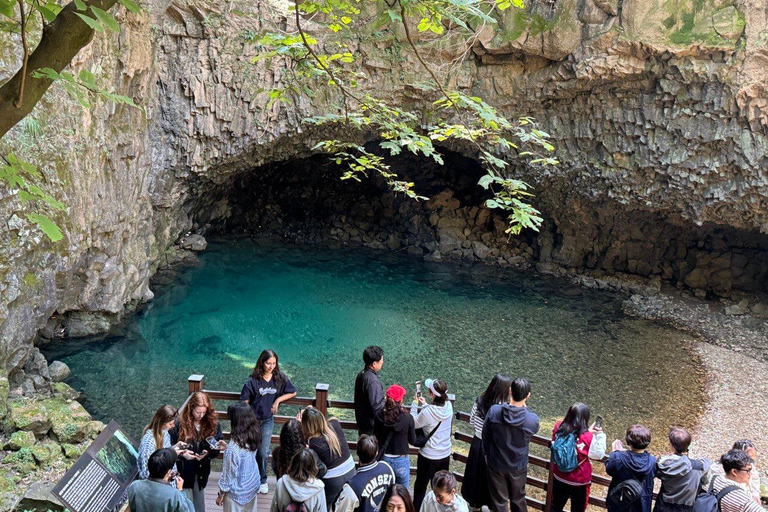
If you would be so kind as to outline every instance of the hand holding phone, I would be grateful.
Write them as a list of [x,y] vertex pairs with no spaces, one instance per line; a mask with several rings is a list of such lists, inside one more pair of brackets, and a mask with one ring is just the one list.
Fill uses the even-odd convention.
[[214,437],[212,435],[205,439],[208,444],[212,449],[217,450],[218,448],[218,440]]
[[421,381],[416,381],[415,385],[416,387],[416,394],[417,400],[422,397],[421,386]]
[[595,429],[602,430],[603,428],[603,424],[604,420],[602,416],[598,415],[594,424]]

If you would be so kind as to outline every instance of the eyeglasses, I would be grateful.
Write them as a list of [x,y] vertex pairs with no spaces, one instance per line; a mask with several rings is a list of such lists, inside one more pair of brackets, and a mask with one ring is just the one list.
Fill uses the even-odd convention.
[[737,471],[748,473],[751,473],[753,469],[753,468],[749,467],[751,468],[741,469],[737,469]]

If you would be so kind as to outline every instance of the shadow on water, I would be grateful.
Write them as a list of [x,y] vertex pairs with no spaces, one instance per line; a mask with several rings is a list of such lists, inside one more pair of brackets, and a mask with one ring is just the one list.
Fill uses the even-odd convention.
[[385,365],[380,376],[386,385],[397,381],[412,390],[414,382],[434,375],[445,379],[457,399],[457,408],[466,411],[496,371],[528,377],[534,387],[530,406],[541,415],[544,425],[553,423],[575,399],[584,401],[605,418],[607,429],[617,435],[633,422],[642,421],[660,432],[672,424],[695,426],[705,399],[699,362],[684,332],[621,315],[621,295],[575,287],[565,280],[504,271],[494,267],[443,262],[426,263],[401,254],[287,245],[268,240],[225,239],[211,242],[197,265],[174,271],[172,281],[163,275],[152,284],[157,298],[103,339],[65,340],[41,347],[49,359],[61,359],[72,367],[71,385],[86,394],[88,409],[100,419],[114,418],[136,436],[157,408],[164,403],[180,405],[186,396],[186,377],[193,373],[206,374],[206,388],[239,391],[261,350],[272,347],[280,356],[280,364],[304,396],[312,396],[316,382],[329,383],[332,398],[351,398],[354,378],[362,365],[361,352],[368,344],[379,344],[386,350]]

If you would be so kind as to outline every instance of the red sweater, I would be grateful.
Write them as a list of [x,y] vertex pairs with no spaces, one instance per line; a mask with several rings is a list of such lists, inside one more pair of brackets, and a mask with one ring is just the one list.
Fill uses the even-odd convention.
[[[588,455],[591,444],[593,440],[593,432],[586,431],[581,434],[576,442],[578,467],[569,473],[561,472],[553,462],[552,466],[554,477],[563,482],[570,485],[586,485],[591,483],[592,473],[592,466]],[[555,440],[555,435],[562,421],[558,421],[553,428],[552,440]]]

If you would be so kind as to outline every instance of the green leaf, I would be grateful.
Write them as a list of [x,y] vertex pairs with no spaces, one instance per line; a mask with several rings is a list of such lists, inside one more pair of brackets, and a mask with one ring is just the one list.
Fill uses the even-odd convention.
[[139,13],[141,12],[141,8],[140,7],[137,3],[132,0],[119,0],[119,3],[125,7],[131,12],[135,13]]
[[74,0],[75,5],[77,10],[80,11],[85,11],[87,10],[87,6],[83,0]]
[[79,73],[79,78],[83,85],[88,88],[93,90],[97,89],[97,86],[95,76],[89,71],[84,69]]
[[35,9],[36,10],[41,13],[45,20],[50,23],[55,19],[60,7],[54,4],[42,5],[33,4]]
[[14,8],[15,2],[12,0],[0,0],[0,13],[6,17],[15,20],[14,13]]
[[60,228],[49,218],[43,215],[36,213],[26,213],[25,216],[31,221],[37,224],[40,228],[52,242],[57,242],[63,238],[63,234]]
[[104,27],[96,20],[84,14],[76,12],[75,14],[83,20],[89,27],[98,32],[104,32]]
[[478,182],[478,186],[482,187],[482,188],[487,190],[489,188],[490,184],[494,182],[496,177],[490,174],[485,174],[487,175],[482,176]]
[[107,12],[95,6],[91,6],[91,10],[95,15],[98,20],[107,28],[115,32],[120,32],[120,28],[119,24],[113,16]]

